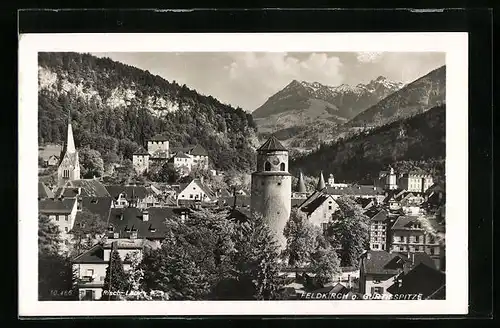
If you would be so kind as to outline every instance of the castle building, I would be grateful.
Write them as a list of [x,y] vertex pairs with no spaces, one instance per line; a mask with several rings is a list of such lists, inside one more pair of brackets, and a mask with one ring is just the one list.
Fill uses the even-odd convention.
[[58,186],[63,186],[67,181],[78,180],[80,179],[80,167],[78,153],[75,146],[73,136],[71,121],[71,116],[68,112],[68,118],[67,139],[61,153],[60,160],[58,168]]
[[169,142],[166,137],[159,135],[152,137],[151,139],[147,141],[147,148],[148,152],[152,158],[168,158],[170,157],[169,150]]
[[403,174],[399,180],[399,184],[400,188],[404,189],[411,192],[419,192],[423,193],[427,191],[433,184],[433,180],[432,176],[424,172],[410,171]]
[[257,170],[252,173],[251,182],[251,212],[255,214],[261,214],[269,226],[275,233],[281,249],[285,249],[286,239],[283,234],[284,227],[289,219],[291,208],[291,203],[292,179],[291,175],[288,171],[288,150],[281,144],[277,138],[273,134],[257,151]]
[[133,167],[136,173],[140,175],[148,171],[149,165],[150,154],[146,151],[142,149],[139,150],[133,153],[132,158]]

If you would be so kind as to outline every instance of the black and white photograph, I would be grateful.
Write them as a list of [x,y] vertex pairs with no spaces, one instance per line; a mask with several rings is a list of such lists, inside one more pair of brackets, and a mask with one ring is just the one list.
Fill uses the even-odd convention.
[[[183,301],[199,301],[201,314],[231,314],[265,310],[278,315],[288,311],[371,314],[380,312],[417,313],[467,313],[467,228],[466,205],[467,165],[467,102],[467,38],[462,33],[390,34],[333,34],[316,35],[228,35],[218,35],[213,38],[240,39],[238,44],[210,42],[211,35],[186,36],[185,43],[172,45],[168,35],[130,35],[127,49],[119,37],[90,35],[72,36],[27,35],[23,70],[20,74],[20,157],[27,174],[19,181],[30,208],[20,210],[20,286],[30,290],[27,309],[77,315],[80,307],[85,314],[130,314],[137,308],[153,315],[156,302],[168,302],[172,314],[184,314]],[[30,282],[22,280],[28,270]]]

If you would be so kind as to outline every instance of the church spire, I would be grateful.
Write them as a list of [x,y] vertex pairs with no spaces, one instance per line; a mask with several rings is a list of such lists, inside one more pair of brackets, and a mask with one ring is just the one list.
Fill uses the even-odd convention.
[[66,153],[75,153],[76,151],[75,145],[74,142],[72,127],[71,122],[71,111],[69,108],[68,113],[68,125],[67,132],[66,149]]
[[300,193],[306,193],[306,187],[305,185],[303,175],[301,170],[300,172],[297,184],[297,191]]
[[321,171],[319,180],[317,185],[316,190],[320,191],[324,189],[326,186],[323,174],[323,172]]

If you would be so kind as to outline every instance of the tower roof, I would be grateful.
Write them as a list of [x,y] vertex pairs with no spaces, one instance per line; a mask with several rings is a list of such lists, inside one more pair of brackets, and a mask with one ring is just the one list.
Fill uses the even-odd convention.
[[258,150],[259,151],[287,151],[287,150],[281,143],[273,134]]
[[318,191],[323,190],[326,186],[323,174],[323,172],[321,171],[319,180],[316,188]]
[[304,193],[306,192],[306,187],[304,181],[302,172],[300,172],[297,184],[297,192]]

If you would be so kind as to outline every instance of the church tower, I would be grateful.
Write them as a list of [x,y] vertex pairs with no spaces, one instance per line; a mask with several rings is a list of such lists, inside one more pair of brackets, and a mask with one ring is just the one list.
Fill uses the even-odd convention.
[[398,188],[397,183],[397,178],[393,168],[391,166],[389,169],[389,172],[386,177],[386,189],[389,190],[394,190]]
[[80,169],[78,153],[74,143],[70,112],[68,112],[68,118],[67,139],[61,154],[60,161],[58,169],[58,186],[63,186],[67,181],[76,180],[80,180]]
[[257,170],[252,174],[251,189],[251,207],[252,213],[260,213],[269,226],[275,233],[281,249],[286,246],[286,239],[283,234],[284,227],[289,219],[291,208],[292,177],[288,170],[288,151],[279,141],[276,137],[272,136],[257,150]]

